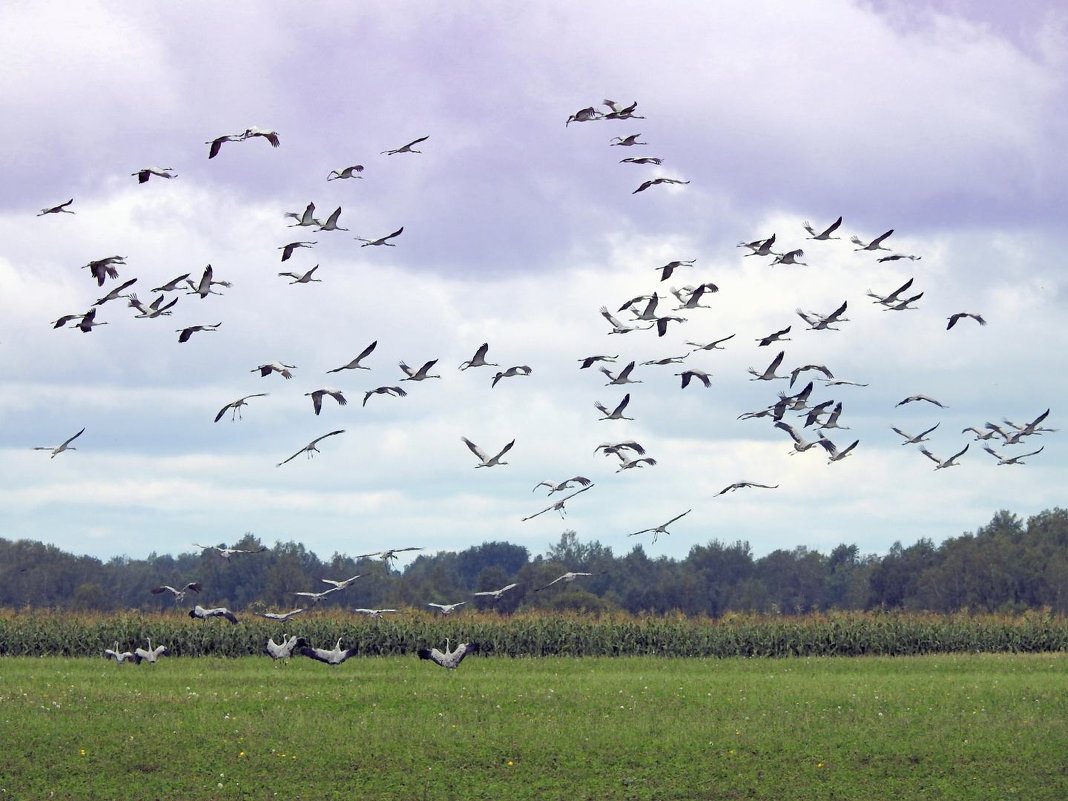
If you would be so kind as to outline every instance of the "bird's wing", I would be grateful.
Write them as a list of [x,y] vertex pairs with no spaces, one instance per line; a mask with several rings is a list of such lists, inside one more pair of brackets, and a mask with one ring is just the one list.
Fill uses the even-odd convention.
[[295,458],[301,453],[307,451],[307,447],[303,447],[291,456],[276,465],[279,467],[287,463]]
[[894,232],[894,229],[891,229],[886,232],[872,241],[868,246],[874,246],[880,244]]
[[514,439],[504,446],[501,450],[494,458],[499,460],[503,456],[513,447],[515,441]]
[[[539,511],[531,515],[521,518],[521,523],[552,510],[556,506],[554,504]],[[485,593],[488,594],[494,594],[492,593]]]
[[922,446],[919,451],[940,466],[942,464],[942,460],[941,460],[928,450]]
[[663,525],[665,528],[672,523],[690,513],[693,509],[690,509],[685,512],[673,518]]
[[478,446],[467,438],[462,436],[461,439],[471,451],[475,455],[483,462],[487,461],[487,457],[484,451]]
[[66,440],[62,445],[62,447],[66,447],[72,442],[84,433],[85,429],[84,426],[80,431]]
[[330,655],[332,652],[308,646],[303,646],[296,650],[299,653],[304,656],[329,664],[330,662]]
[[617,414],[621,413],[626,408],[630,401],[630,395],[631,394],[627,393],[613,412],[613,414]]
[[329,437],[343,433],[346,430],[336,430],[323,435],[313,440],[309,445],[313,445]]
[[773,425],[777,428],[784,431],[798,444],[802,444],[803,441],[798,432],[789,424],[782,421],[778,421]]

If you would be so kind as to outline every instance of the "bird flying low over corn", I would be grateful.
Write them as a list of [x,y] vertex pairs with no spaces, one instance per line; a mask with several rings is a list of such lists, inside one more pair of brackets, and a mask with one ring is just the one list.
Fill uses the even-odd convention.
[[197,604],[188,614],[191,618],[205,620],[212,617],[221,617],[227,620],[232,624],[236,624],[239,622],[237,616],[226,607],[210,608],[204,608]]

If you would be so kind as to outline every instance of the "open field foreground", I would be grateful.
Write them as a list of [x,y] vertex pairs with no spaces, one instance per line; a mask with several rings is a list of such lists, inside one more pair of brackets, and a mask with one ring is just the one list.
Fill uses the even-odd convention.
[[24,799],[425,799],[775,799],[1062,799],[1068,795],[1068,654],[776,659],[538,658],[471,657],[452,673],[412,657],[355,658],[335,668],[300,657],[285,665],[262,658],[163,658],[157,665],[118,665],[100,658],[0,658],[0,797]]

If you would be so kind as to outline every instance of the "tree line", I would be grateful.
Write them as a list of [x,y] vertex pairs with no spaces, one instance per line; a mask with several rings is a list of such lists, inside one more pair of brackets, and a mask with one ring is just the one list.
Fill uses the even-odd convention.
[[[350,588],[327,597],[321,606],[350,608],[413,607],[467,600],[470,605],[508,613],[523,609],[555,609],[719,616],[732,612],[795,614],[832,610],[1019,611],[1035,607],[1068,613],[1068,509],[1054,508],[1024,520],[1006,510],[997,512],[988,525],[936,545],[925,537],[906,547],[897,541],[884,556],[862,555],[856,545],[840,544],[827,554],[801,546],[754,557],[748,542],[714,540],[692,547],[685,558],[650,557],[640,544],[621,557],[597,541],[583,542],[569,529],[544,554],[531,556],[527,548],[505,542],[487,542],[461,551],[419,555],[400,572],[379,558],[354,559],[338,552],[325,561],[296,542],[278,542],[263,552],[222,559],[211,550],[174,556],[153,554],[144,559],[113,558],[108,561],[73,555],[38,541],[0,539],[0,607],[106,611],[131,609],[163,611],[173,606],[170,594],[151,595],[152,587],[199,581],[205,589],[197,599],[206,605],[224,605],[239,609],[289,609],[304,605],[294,593],[326,589],[322,580],[361,576]],[[567,570],[595,574],[542,592],[536,591]],[[495,602],[472,598],[473,591],[498,589],[514,581],[518,586]],[[263,544],[251,532],[233,546],[255,550]]]

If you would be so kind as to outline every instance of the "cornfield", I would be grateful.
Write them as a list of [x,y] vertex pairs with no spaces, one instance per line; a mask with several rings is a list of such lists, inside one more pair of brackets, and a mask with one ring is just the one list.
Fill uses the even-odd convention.
[[146,637],[167,646],[171,655],[236,657],[263,653],[266,640],[284,633],[302,635],[315,645],[329,648],[340,638],[344,647],[357,647],[361,655],[405,655],[423,646],[462,641],[478,641],[484,654],[514,657],[644,655],[672,657],[747,657],[909,655],[956,652],[1043,652],[1068,650],[1068,617],[1039,611],[1017,615],[967,614],[843,613],[792,617],[731,615],[720,619],[613,615],[463,613],[451,617],[433,616],[420,610],[405,610],[395,616],[373,619],[344,612],[312,612],[283,624],[245,615],[237,626],[221,620],[194,621],[180,610],[163,614],[85,614],[11,610],[0,612],[0,656],[98,656],[117,641],[121,650],[144,645]]

